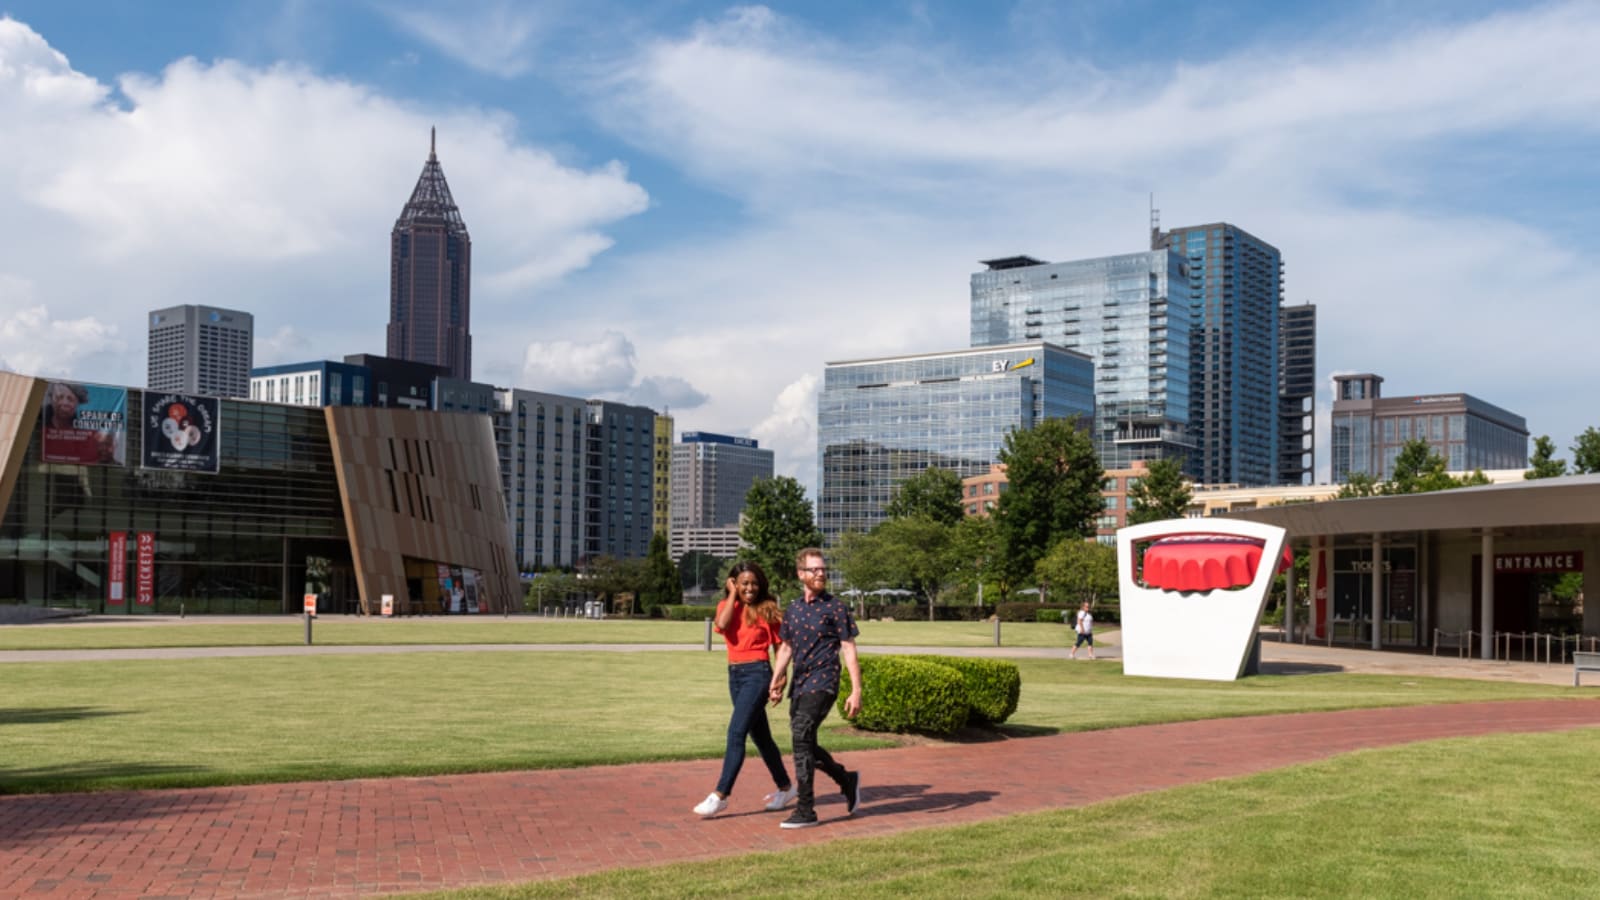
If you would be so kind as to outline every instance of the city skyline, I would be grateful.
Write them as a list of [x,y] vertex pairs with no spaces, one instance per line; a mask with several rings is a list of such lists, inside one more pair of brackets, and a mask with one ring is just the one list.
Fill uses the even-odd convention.
[[256,315],[257,366],[381,351],[388,278],[384,249],[398,196],[414,184],[422,134],[435,123],[454,194],[473,222],[474,379],[514,387],[607,399],[670,411],[681,429],[751,434],[816,495],[816,398],[825,360],[888,356],[966,344],[968,276],[979,260],[1026,252],[1066,260],[1138,252],[1146,246],[1150,192],[1167,226],[1225,220],[1273,242],[1286,259],[1284,302],[1319,304],[1317,406],[1324,429],[1334,374],[1378,370],[1410,392],[1465,391],[1514,409],[1562,450],[1598,418],[1558,397],[1595,383],[1586,337],[1600,278],[1590,234],[1600,176],[1592,155],[1600,11],[1589,4],[1364,4],[1303,12],[1247,3],[1178,10],[1147,4],[1067,11],[1026,3],[992,11],[941,3],[795,13],[726,5],[462,6],[237,4],[136,8],[20,0],[0,22],[0,105],[13,125],[0,140],[0,199],[19,213],[0,227],[0,365],[32,374],[137,384],[143,371],[144,313],[176,303],[220,304]]

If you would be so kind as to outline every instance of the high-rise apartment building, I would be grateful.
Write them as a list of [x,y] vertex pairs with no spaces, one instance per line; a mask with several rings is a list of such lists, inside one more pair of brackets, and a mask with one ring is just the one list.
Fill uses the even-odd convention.
[[1172,250],[1186,262],[1191,333],[1190,429],[1198,452],[1193,475],[1204,484],[1270,485],[1277,482],[1280,465],[1279,321],[1282,298],[1282,258],[1278,249],[1230,223],[1216,223],[1151,232],[1152,250]]
[[496,389],[496,430],[512,543],[522,571],[578,567],[595,557],[642,558],[648,553],[652,529],[655,412],[647,408],[517,389]]
[[198,305],[182,305],[150,312],[148,340],[147,388],[156,391],[167,391],[233,398],[249,397],[253,357],[253,317],[250,313]]
[[444,367],[452,377],[471,380],[470,298],[471,243],[467,228],[453,199],[430,137],[430,152],[422,172],[393,229],[391,237],[391,280],[390,319],[387,329],[387,356]]
[[1052,264],[1025,255],[986,261],[987,270],[971,275],[971,344],[977,348],[1025,340],[1040,340],[1082,353],[1094,361],[1094,444],[1105,469],[1123,469],[1142,459],[1178,458],[1190,472],[1194,453],[1191,441],[1189,280],[1183,259],[1174,252],[1162,250]]
[[653,443],[653,473],[654,481],[653,500],[652,533],[669,536],[671,525],[672,476],[674,420],[670,415],[657,415],[655,421]]
[[1316,305],[1307,303],[1281,307],[1279,331],[1279,401],[1280,407],[1278,485],[1307,485],[1315,483],[1315,439],[1314,435],[1316,372]]
[[1031,428],[1042,420],[1078,417],[1091,422],[1095,414],[1094,363],[1088,355],[1036,340],[936,353],[827,363],[818,402],[819,526],[831,546],[848,530],[866,531],[884,519],[883,509],[900,483],[930,467],[944,468],[964,477],[988,472],[1011,430]]
[[746,495],[757,480],[774,477],[775,457],[773,451],[760,448],[756,439],[701,432],[686,432],[672,449],[671,500],[671,546],[676,559],[693,549],[728,559],[738,550],[740,521]]
[[1523,417],[1466,394],[1458,393],[1385,398],[1381,396],[1382,377],[1367,373],[1336,376],[1331,421],[1332,482],[1347,483],[1352,474],[1361,473],[1383,482],[1393,477],[1396,460],[1404,445],[1414,440],[1427,441],[1431,450],[1445,460],[1448,471],[1523,469],[1528,465],[1527,445],[1529,434]]

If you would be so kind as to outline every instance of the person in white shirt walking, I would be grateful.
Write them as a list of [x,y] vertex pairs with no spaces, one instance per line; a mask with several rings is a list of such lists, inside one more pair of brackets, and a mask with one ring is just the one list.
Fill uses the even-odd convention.
[[1075,622],[1076,642],[1068,657],[1076,659],[1077,648],[1088,645],[1088,658],[1092,660],[1095,658],[1093,635],[1093,618],[1088,601],[1084,601],[1076,615]]

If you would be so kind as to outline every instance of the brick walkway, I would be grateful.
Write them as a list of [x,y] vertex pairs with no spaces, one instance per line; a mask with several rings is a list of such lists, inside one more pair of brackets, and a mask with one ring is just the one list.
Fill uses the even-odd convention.
[[1600,726],[1600,704],[1591,700],[1542,700],[1302,714],[1162,725],[964,745],[924,746],[839,754],[842,762],[863,772],[863,802],[855,818],[845,819],[839,794],[820,795],[821,828],[782,832],[777,814],[759,811],[759,797],[770,789],[758,760],[748,762],[728,814],[704,821],[688,812],[715,781],[719,760],[464,776],[283,784],[236,788],[0,797],[0,896],[145,897],[309,897],[354,896],[561,877],[616,867],[683,861],[968,822],[1043,809],[1078,806],[1133,793],[1258,772],[1354,750],[1443,737]]

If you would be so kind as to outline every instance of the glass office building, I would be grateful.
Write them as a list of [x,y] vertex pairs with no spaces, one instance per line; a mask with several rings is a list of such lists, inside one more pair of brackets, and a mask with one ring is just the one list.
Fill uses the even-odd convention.
[[1040,340],[938,353],[827,363],[818,403],[819,525],[830,545],[848,530],[867,530],[883,520],[883,509],[900,483],[932,466],[948,469],[963,477],[985,473],[997,459],[1007,433],[1050,418],[1093,417],[1095,410],[1093,361],[1087,356]]
[[971,275],[971,343],[978,348],[1024,340],[1042,340],[1091,357],[1094,365],[1094,442],[1105,469],[1126,469],[1141,460],[1175,457],[1192,473],[1194,453],[1189,431],[1191,396],[1189,282],[1185,261],[1170,249],[1052,264],[1026,256],[985,261],[988,270]]
[[1396,460],[1406,444],[1418,439],[1428,443],[1431,451],[1442,458],[1450,472],[1528,468],[1528,432],[1524,417],[1463,393],[1392,397],[1381,397],[1382,376],[1369,373],[1335,376],[1335,399],[1331,412],[1332,482],[1347,483],[1352,474],[1364,474],[1382,482],[1393,478]]
[[1197,448],[1195,475],[1200,483],[1255,486],[1279,483],[1280,401],[1279,323],[1282,298],[1282,257],[1278,249],[1236,226],[1221,222],[1152,232],[1152,251],[1172,250],[1185,260],[1191,328],[1189,415],[1191,434]]

